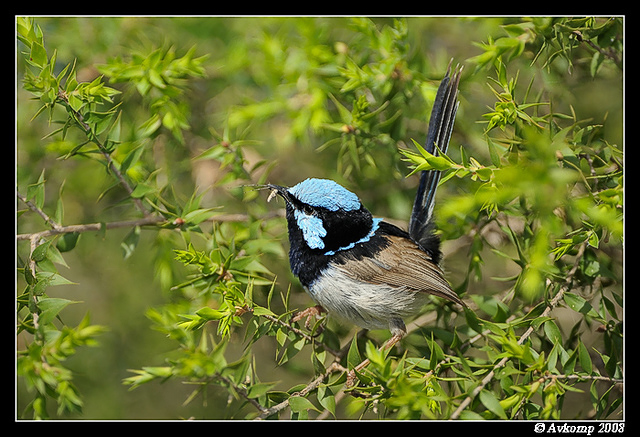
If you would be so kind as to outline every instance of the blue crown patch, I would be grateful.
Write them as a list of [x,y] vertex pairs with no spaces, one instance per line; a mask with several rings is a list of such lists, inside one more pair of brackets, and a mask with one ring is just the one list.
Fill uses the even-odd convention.
[[361,206],[360,201],[357,196],[332,180],[309,178],[288,189],[288,191],[302,202],[314,207],[322,207],[332,211],[336,211],[340,209],[347,211],[358,210]]

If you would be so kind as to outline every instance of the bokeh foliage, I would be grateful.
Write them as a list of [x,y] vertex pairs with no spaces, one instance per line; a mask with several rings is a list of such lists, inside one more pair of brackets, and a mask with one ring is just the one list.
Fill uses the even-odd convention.
[[[20,418],[148,419],[296,418],[622,419],[623,289],[622,18],[341,18],[195,17],[163,18],[18,18],[17,164],[18,218],[17,332],[18,412]],[[463,313],[435,298],[399,348],[384,354],[376,348],[389,332],[358,332],[329,318],[308,325],[290,323],[291,313],[312,304],[288,270],[282,205],[266,202],[267,193],[255,187],[267,181],[289,186],[307,177],[331,178],[355,191],[373,213],[406,224],[416,183],[412,170],[436,167],[444,172],[436,207],[449,281],[473,308]],[[451,59],[464,65],[459,111],[448,157],[433,157],[420,150],[437,85]],[[371,363],[348,388],[346,371],[368,357]]]

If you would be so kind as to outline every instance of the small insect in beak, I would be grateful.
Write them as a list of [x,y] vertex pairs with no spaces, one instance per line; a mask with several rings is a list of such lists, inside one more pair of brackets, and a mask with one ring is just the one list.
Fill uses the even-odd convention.
[[271,201],[278,193],[278,190],[275,188],[271,188],[271,190],[267,198],[267,203]]
[[267,202],[270,202],[277,195],[281,195],[286,201],[286,190],[284,187],[272,184],[268,184],[263,186],[263,188],[271,190],[267,198]]

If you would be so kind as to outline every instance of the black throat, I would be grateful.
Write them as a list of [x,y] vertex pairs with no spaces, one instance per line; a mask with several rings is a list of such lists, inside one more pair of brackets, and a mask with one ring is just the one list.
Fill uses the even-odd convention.
[[292,272],[299,278],[303,285],[309,286],[317,277],[335,255],[340,253],[345,248],[361,240],[372,232],[373,220],[371,213],[362,205],[359,210],[345,211],[333,211],[323,208],[314,208],[314,215],[321,220],[323,226],[327,233],[322,239],[324,247],[318,248],[312,248],[306,243],[302,230],[298,227],[294,206],[287,204],[286,211],[290,244],[289,259]]
[[289,258],[291,269],[294,275],[299,278],[302,285],[308,288],[322,273],[330,263],[341,264],[347,260],[356,260],[368,257],[374,257],[381,250],[387,247],[390,242],[387,236],[391,235],[410,238],[407,232],[387,222],[380,222],[377,231],[365,241],[349,247],[353,243],[361,240],[370,234],[373,223],[371,215],[366,209],[362,208],[361,214],[346,213],[351,219],[338,216],[335,212],[331,212],[333,219],[325,217],[325,225],[327,229],[327,235],[324,240],[326,247],[319,249],[311,249],[306,243],[302,232],[297,225],[293,210],[287,209],[287,217],[289,228],[289,239],[290,243]]

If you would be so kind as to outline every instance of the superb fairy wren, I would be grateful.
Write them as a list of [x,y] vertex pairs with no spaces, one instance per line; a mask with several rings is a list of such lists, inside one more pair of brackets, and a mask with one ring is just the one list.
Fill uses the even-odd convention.
[[[403,320],[418,313],[431,294],[467,306],[451,288],[440,267],[441,257],[439,237],[435,234],[432,216],[435,193],[440,179],[440,171],[428,170],[421,173],[408,231],[374,217],[362,204],[357,196],[333,181],[322,179],[307,179],[290,188],[269,184],[273,196],[277,194],[285,200],[290,245],[289,258],[292,271],[318,306],[309,310],[325,311],[367,329],[390,329],[394,345],[407,331]],[[457,96],[460,77],[458,68],[451,77],[449,68],[438,89],[428,128],[426,150],[435,155],[446,152],[458,106]]]

